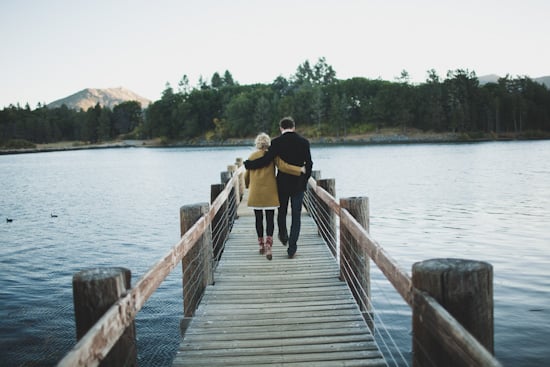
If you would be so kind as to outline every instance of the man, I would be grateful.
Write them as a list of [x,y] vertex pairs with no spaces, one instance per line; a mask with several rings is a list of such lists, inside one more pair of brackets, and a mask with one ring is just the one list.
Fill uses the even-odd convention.
[[[285,161],[290,164],[298,166],[305,166],[305,174],[298,176],[294,176],[278,170],[277,177],[277,183],[280,206],[278,212],[278,218],[279,240],[286,246],[288,241],[288,247],[287,252],[289,258],[293,258],[296,252],[301,223],[301,212],[304,195],[308,180],[311,175],[313,162],[311,158],[310,145],[309,141],[295,132],[295,121],[290,117],[284,117],[279,123],[281,134],[280,136],[272,140],[271,145],[267,152],[263,157],[250,161],[248,160],[243,163],[247,169],[256,169],[265,166],[278,156]],[[286,220],[289,200],[291,205],[291,219],[290,237],[288,234]]]

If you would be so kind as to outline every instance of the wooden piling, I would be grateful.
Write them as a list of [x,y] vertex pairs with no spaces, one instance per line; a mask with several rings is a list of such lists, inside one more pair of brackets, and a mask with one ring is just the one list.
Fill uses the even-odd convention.
[[[220,258],[223,251],[223,246],[226,239],[228,235],[228,215],[227,210],[228,208],[227,201],[224,201],[224,203],[213,218],[211,227],[212,229],[213,249],[213,253],[214,261],[218,261]],[[212,204],[217,197],[224,190],[225,184],[211,184],[211,198],[210,204]]]
[[[341,226],[340,231],[340,275],[341,279],[346,279],[359,306],[365,320],[374,333],[373,325],[372,306],[370,302],[371,295],[370,272],[370,263],[367,249],[361,246],[349,233],[345,227]],[[369,209],[369,201],[367,197],[340,198],[340,207],[348,211],[368,233],[370,228]],[[355,277],[350,278],[347,273],[355,274]]]
[[[213,283],[213,270],[212,261],[213,261],[211,233],[211,227],[204,232],[204,233],[191,250],[182,258],[183,284],[184,308],[184,317],[191,317],[199,303],[202,294],[206,286]],[[180,210],[180,221],[181,235],[183,236],[186,232],[198,219],[209,211],[209,203],[198,203],[198,204],[182,206]],[[201,278],[201,281],[195,281],[197,277]]]
[[[244,195],[245,189],[245,187],[246,189],[244,173],[241,173],[239,176],[239,181],[238,179],[239,185],[240,200],[241,202]],[[236,158],[236,162],[235,165],[239,168],[244,164],[243,159],[244,158]]]
[[227,171],[223,171],[219,173],[221,174],[220,175],[221,183],[225,185],[231,178],[232,176],[231,172]]
[[[228,201],[228,231],[230,231],[232,227],[234,221],[237,215],[237,207],[236,202],[237,204],[236,191],[234,186],[229,193],[227,203]],[[230,181],[232,177],[232,173],[229,171],[224,171],[220,173],[221,183],[227,185]]]
[[[432,297],[490,352],[494,355],[493,297],[493,275],[492,266],[486,262],[458,259],[433,259],[413,264],[412,272],[412,281],[415,288],[426,293]],[[441,366],[463,366],[459,359],[453,357],[449,352],[453,347],[451,338],[444,338],[439,335],[432,335],[429,330],[438,330],[437,322],[425,309],[422,305],[415,302],[413,306],[413,366],[420,367],[436,365]]]
[[[115,303],[131,288],[131,273],[129,269],[115,267],[82,270],[73,276],[73,294],[77,340],[81,339],[88,331],[105,313]],[[125,330],[120,338],[99,365],[104,367],[111,366],[137,366],[137,354],[135,334],[135,323],[133,322]],[[102,346],[96,346],[99,351]]]
[[[236,206],[239,206],[241,198],[242,197],[240,191],[240,183],[239,179],[234,181],[234,186],[235,196]],[[237,166],[235,165],[228,165],[227,167],[227,171],[231,173],[231,178],[235,175],[237,170]]]
[[[322,219],[322,228],[321,235],[327,243],[334,257],[336,257],[336,214],[331,209],[329,205],[323,202],[321,202],[319,206],[321,207],[321,211],[320,216]],[[317,179],[317,185],[327,191],[331,196],[336,197],[335,188],[335,179]]]
[[311,177],[315,179],[316,181],[320,179],[321,177],[321,171],[319,170],[312,170]]

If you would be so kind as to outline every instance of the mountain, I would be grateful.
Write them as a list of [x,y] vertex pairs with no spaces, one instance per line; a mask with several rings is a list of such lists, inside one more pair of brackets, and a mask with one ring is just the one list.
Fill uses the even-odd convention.
[[550,76],[545,76],[533,79],[539,83],[546,85],[546,87],[550,88]]
[[98,103],[103,107],[108,107],[112,109],[115,106],[123,102],[130,101],[137,101],[141,103],[142,108],[146,108],[151,102],[151,101],[138,95],[131,91],[121,87],[116,88],[111,88],[101,89],[87,88],[69,96],[55,101],[47,105],[48,108],[54,108],[61,107],[64,103],[69,109],[84,110],[93,107]]
[[495,74],[488,74],[490,75],[479,76],[478,78],[479,82],[481,85],[489,83],[497,83],[500,76],[499,76]]
[[[478,78],[479,82],[481,85],[489,83],[497,83],[500,76],[495,74],[488,74],[490,75],[479,76]],[[550,88],[550,76],[542,76],[544,77],[532,78],[531,79],[536,82],[544,85],[549,88]]]

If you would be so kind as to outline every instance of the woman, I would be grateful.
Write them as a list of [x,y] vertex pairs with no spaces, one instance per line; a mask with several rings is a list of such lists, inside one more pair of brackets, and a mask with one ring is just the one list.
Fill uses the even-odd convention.
[[[248,206],[254,209],[255,217],[255,225],[258,239],[260,255],[265,253],[267,260],[272,260],[272,250],[274,226],[274,215],[275,209],[279,207],[279,202],[275,170],[275,165],[283,172],[297,176],[305,172],[305,168],[288,164],[277,156],[275,160],[263,168],[246,171],[245,176],[246,187],[249,188]],[[264,133],[260,133],[255,140],[256,151],[250,155],[249,160],[253,160],[262,157],[269,148],[271,141],[270,137]],[[264,210],[266,221],[266,236],[264,241],[264,228],[263,224]]]

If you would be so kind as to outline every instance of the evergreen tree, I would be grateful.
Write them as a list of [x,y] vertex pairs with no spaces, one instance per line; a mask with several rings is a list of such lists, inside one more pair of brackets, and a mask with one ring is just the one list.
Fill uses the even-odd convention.
[[230,87],[235,85],[235,83],[232,75],[227,69],[224,74],[223,80],[224,86],[228,86]]
[[105,141],[111,139],[113,136],[113,132],[111,115],[111,111],[107,108],[103,108],[100,113],[98,118],[97,137],[98,141]]
[[270,126],[271,108],[269,101],[263,95],[257,101],[254,113],[254,123],[255,127],[258,132],[265,132],[269,133]]
[[223,81],[221,77],[218,72],[215,72],[212,77],[211,80],[211,87],[215,89],[220,89],[223,85]]

